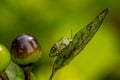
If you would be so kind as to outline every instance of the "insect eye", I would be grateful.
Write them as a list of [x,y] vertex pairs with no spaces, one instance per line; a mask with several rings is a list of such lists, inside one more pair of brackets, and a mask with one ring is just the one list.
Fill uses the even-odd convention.
[[55,43],[51,49],[53,51],[55,51],[57,49],[57,45]]

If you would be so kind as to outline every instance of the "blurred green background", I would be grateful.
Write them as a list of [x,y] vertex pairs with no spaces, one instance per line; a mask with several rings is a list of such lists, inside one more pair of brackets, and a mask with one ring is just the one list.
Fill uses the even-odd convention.
[[106,8],[110,8],[110,11],[101,27],[94,37],[82,52],[67,66],[62,69],[56,73],[53,79],[54,80],[120,80],[120,9],[119,4],[120,6],[120,1],[118,0],[0,0],[0,42],[5,45],[9,49],[10,49],[11,43],[14,38],[18,35],[22,33],[25,33],[30,34],[36,37],[40,43],[41,45],[43,54],[41,58],[34,66],[32,71],[34,72],[36,77],[37,77],[37,80],[48,80],[49,76],[50,76],[51,72],[52,65],[55,59],[48,56],[51,46],[62,37],[65,36],[71,37],[71,28],[73,32],[73,36],[80,28],[85,26],[97,16],[102,10]]

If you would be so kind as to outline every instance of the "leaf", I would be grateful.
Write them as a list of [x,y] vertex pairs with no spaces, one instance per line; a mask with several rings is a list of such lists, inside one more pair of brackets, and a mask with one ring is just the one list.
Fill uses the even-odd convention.
[[104,10],[96,17],[96,18],[85,27],[81,29],[74,35],[73,40],[66,48],[64,48],[63,52],[57,57],[53,65],[52,73],[49,79],[50,80],[52,80],[53,75],[54,77],[55,72],[67,65],[67,64],[71,62],[72,59],[73,61],[73,57],[74,59],[76,55],[77,56],[85,47],[88,43],[93,37],[100,27],[103,22],[103,21],[108,13],[109,9],[108,8]]
[[[12,62],[11,62],[7,69],[6,70],[7,75],[9,79],[10,80],[25,80],[25,78],[24,74],[23,69],[22,69],[18,66]],[[31,80],[36,80],[36,79],[33,73],[31,71]]]
[[16,73],[18,66],[12,62],[11,62],[7,69],[6,68],[6,73],[9,79],[10,80],[16,80]]
[[16,80],[25,80],[25,78],[24,73],[22,69],[18,67],[16,71]]

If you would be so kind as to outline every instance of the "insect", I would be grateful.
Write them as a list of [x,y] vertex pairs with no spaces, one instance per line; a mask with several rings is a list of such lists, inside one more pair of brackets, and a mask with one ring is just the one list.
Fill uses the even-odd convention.
[[[71,40],[66,38],[65,39],[63,38],[61,39],[56,43],[55,44],[50,51],[51,51],[50,54],[51,55],[57,56],[57,57],[53,65],[52,73],[49,79],[50,80],[52,80],[53,75],[54,77],[55,72],[59,70],[65,66],[73,60],[85,47],[88,43],[93,37],[100,27],[109,11],[108,7],[107,9],[103,10],[96,18],[87,25],[78,31]],[[64,43],[65,44],[64,46],[60,43]]]
[[52,57],[58,56],[60,53],[61,55],[61,53],[64,49],[65,48],[70,44],[71,41],[72,43],[72,38],[64,37],[63,37],[53,45],[50,51],[49,56]]

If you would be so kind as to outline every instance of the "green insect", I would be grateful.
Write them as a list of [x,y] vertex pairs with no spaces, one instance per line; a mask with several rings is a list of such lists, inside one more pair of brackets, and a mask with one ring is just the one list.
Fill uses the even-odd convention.
[[72,43],[72,39],[71,39],[67,37],[62,37],[59,41],[54,44],[51,49],[49,55],[50,57],[54,57],[60,55],[61,53],[64,49],[65,48],[70,44],[71,41]]
[[56,56],[57,56],[57,57],[53,65],[52,73],[49,79],[50,80],[52,80],[53,75],[54,77],[55,72],[59,70],[65,66],[73,60],[85,47],[88,43],[93,37],[100,27],[109,11],[108,7],[107,9],[103,10],[96,18],[87,25],[81,29],[76,33],[72,39],[70,39],[66,37],[61,38],[59,41],[54,44],[50,51],[50,52],[49,56],[53,57]]

